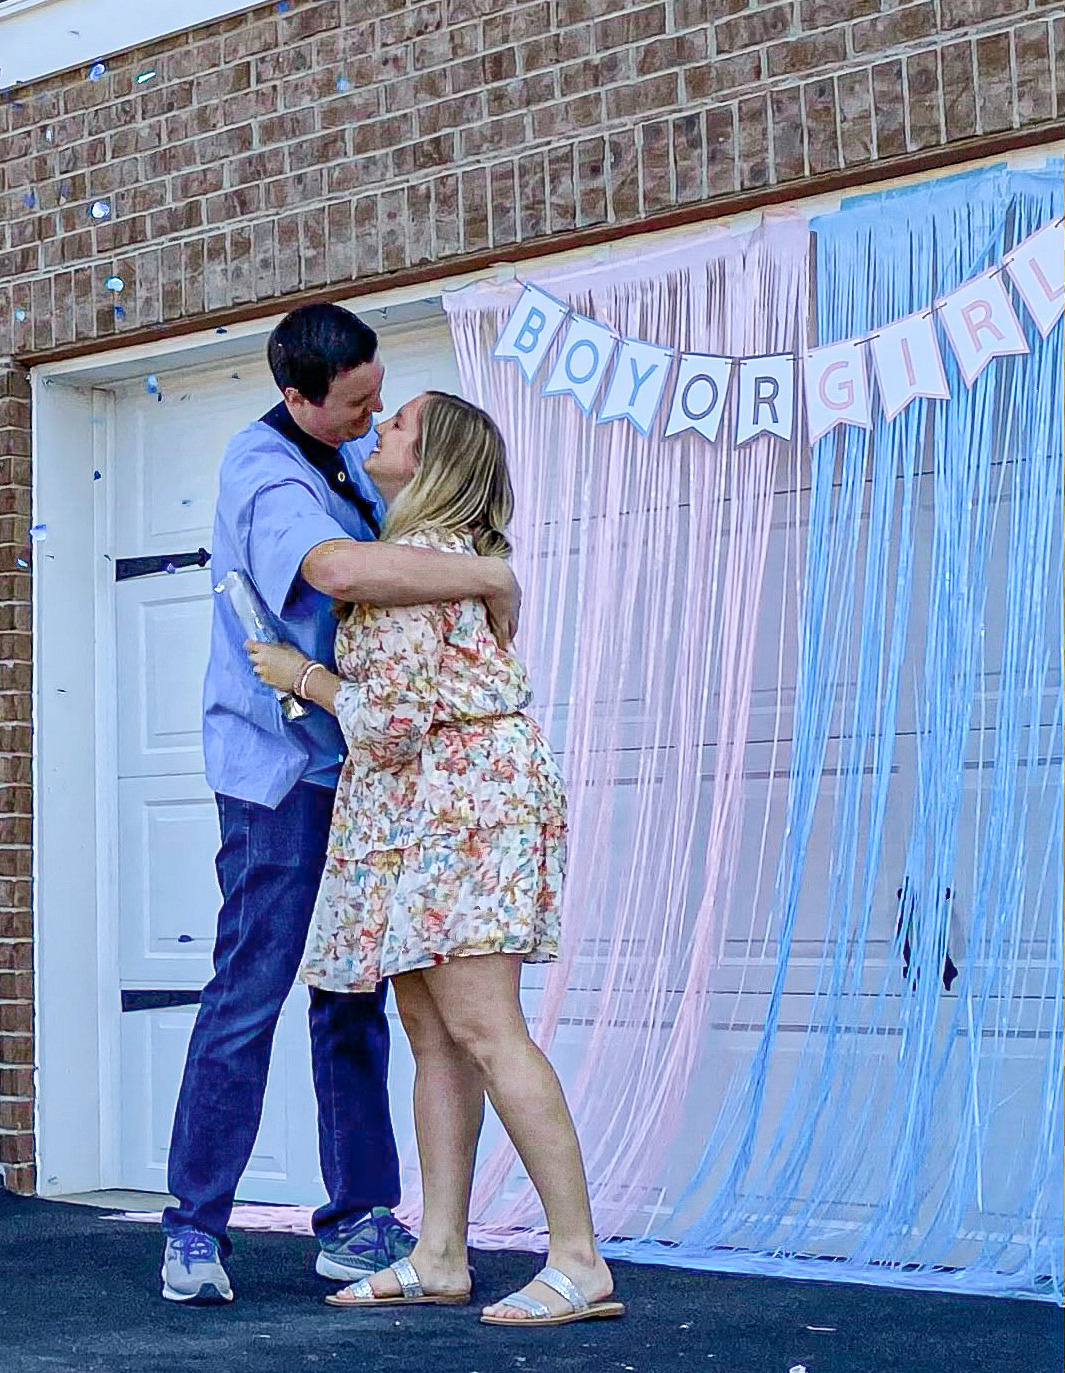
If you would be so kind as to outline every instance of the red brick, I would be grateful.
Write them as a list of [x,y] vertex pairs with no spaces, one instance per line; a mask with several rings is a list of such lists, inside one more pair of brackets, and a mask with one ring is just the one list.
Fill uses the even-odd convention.
[[425,264],[433,260],[432,192],[428,182],[409,184],[406,189],[406,219],[408,235],[408,261],[413,265]]
[[358,276],[376,275],[381,269],[381,255],[378,196],[373,195],[363,197],[356,201],[354,209],[355,227],[356,269]]
[[680,116],[673,121],[672,142],[676,181],[676,195],[678,203],[692,203],[705,198],[706,164],[706,153],[704,131],[704,117],[702,113],[693,113]]
[[610,218],[616,222],[633,222],[639,218],[639,180],[638,153],[634,130],[624,129],[609,134],[607,151],[608,181],[610,192]]
[[607,221],[606,154],[605,140],[599,136],[578,141],[576,152],[577,224],[581,225],[601,223]]
[[979,25],[988,22],[1000,21],[1012,15],[1018,15],[1028,8],[1027,0],[941,0],[941,27],[948,30]]
[[982,133],[993,132],[1013,127],[1013,102],[1009,34],[1004,32],[977,39],[975,46],[977,80],[976,84],[979,122]]
[[679,75],[673,72],[658,75],[633,84],[608,88],[604,93],[605,115],[609,122],[637,119],[645,115],[675,109],[680,102]]
[[836,80],[837,90],[837,102],[840,114],[840,137],[844,165],[849,167],[869,161],[873,155],[872,130],[872,101],[869,69],[862,68],[841,74]]
[[548,153],[548,198],[550,230],[553,234],[576,226],[575,154],[573,145],[551,147]]
[[856,54],[880,53],[933,36],[937,26],[934,0],[919,0],[919,3],[904,5],[873,18],[853,23],[851,30],[853,47]]
[[906,143],[904,117],[904,101],[902,81],[902,65],[899,60],[873,67],[872,77],[877,154],[880,158],[899,155],[906,151]]
[[473,168],[463,172],[461,177],[462,239],[464,252],[475,252],[488,247],[490,242],[488,202],[488,179],[486,168]]
[[[433,31],[418,38],[411,44],[414,70],[422,70],[455,62],[476,53],[480,48],[480,27],[476,24],[469,24],[454,29]],[[496,40],[485,37],[486,46],[494,46]],[[509,39],[499,39],[500,43],[515,41]]]
[[842,25],[819,33],[791,39],[771,45],[767,51],[768,76],[774,77],[809,73],[837,68],[847,61],[846,30]]
[[507,246],[517,241],[517,214],[515,165],[510,161],[494,165],[489,170],[489,205],[493,247]]
[[449,174],[435,179],[430,183],[432,194],[432,215],[437,255],[442,259],[458,255],[462,249],[460,209],[460,179],[457,174]]
[[739,87],[748,87],[758,84],[764,78],[764,57],[762,51],[748,51],[687,69],[684,74],[685,88],[689,99],[708,100]]
[[595,48],[600,51],[615,47],[639,43],[665,34],[667,30],[666,7],[664,3],[656,3],[643,8],[633,9],[604,18],[594,25],[593,38]]
[[785,181],[802,177],[805,173],[805,154],[803,144],[803,122],[799,88],[791,87],[773,91],[770,96],[770,107],[773,129],[774,169],[776,181]]
[[518,170],[519,235],[522,241],[540,237],[548,233],[547,200],[547,172],[544,151],[537,151],[519,159]]
[[793,30],[794,5],[789,2],[766,6],[756,10],[748,11],[717,23],[715,27],[716,51],[724,54],[762,45],[773,40],[780,39]]
[[408,262],[406,231],[406,204],[404,190],[398,189],[383,193],[379,198],[379,217],[382,269],[387,272],[402,269]]
[[1050,60],[1050,31],[1046,23],[1036,23],[1016,29],[1013,36],[1017,77],[1017,110],[1018,122],[1021,127],[1053,117],[1053,83]]
[[666,120],[645,123],[641,131],[640,161],[642,174],[643,214],[649,214],[666,208],[672,203],[673,195],[671,171],[671,151],[670,126]]
[[911,149],[938,146],[942,140],[938,55],[936,50],[930,49],[908,56],[906,63],[906,71],[909,117],[909,145]]
[[803,85],[803,105],[806,128],[807,154],[810,175],[816,175],[837,169],[841,166],[835,100],[835,86],[831,79],[826,77]]

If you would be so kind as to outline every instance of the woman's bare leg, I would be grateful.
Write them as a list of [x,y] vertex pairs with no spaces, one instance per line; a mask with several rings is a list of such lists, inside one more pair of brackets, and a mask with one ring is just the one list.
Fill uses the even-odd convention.
[[[419,1238],[410,1258],[427,1293],[467,1291],[470,1285],[466,1237],[475,1155],[484,1114],[484,1089],[479,1071],[467,1055],[452,1040],[419,971],[393,978],[397,1006],[415,1058],[414,1114],[423,1186],[423,1216]],[[387,1270],[373,1277],[373,1289],[381,1295],[399,1295],[399,1281]]]
[[[520,956],[492,954],[457,958],[423,972],[424,984],[432,997],[448,1035],[479,1067],[488,1096],[508,1133],[544,1205],[549,1232],[548,1264],[565,1272],[592,1302],[610,1294],[613,1281],[595,1240],[583,1162],[572,1120],[555,1070],[529,1035],[519,999]],[[567,1310],[565,1302],[552,1290],[534,1281],[527,1289],[530,1296],[557,1311]],[[520,1310],[499,1304],[485,1309],[491,1315],[505,1310],[508,1317],[521,1315]]]

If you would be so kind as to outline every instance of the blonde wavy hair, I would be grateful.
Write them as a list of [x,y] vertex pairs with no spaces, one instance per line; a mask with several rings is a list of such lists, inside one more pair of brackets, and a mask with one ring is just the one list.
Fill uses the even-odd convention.
[[476,552],[482,556],[509,557],[513,548],[506,532],[514,512],[514,495],[506,458],[505,443],[497,424],[486,412],[459,396],[429,390],[420,411],[417,471],[389,507],[381,538],[389,542],[418,530],[432,529],[471,534]]

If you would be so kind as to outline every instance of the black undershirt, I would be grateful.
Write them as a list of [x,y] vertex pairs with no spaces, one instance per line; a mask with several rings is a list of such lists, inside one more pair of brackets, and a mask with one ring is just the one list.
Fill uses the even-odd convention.
[[352,482],[339,451],[302,430],[292,417],[283,401],[261,417],[261,421],[295,444],[309,464],[323,476],[333,492],[355,506],[376,538],[380,533],[380,523],[375,506]]

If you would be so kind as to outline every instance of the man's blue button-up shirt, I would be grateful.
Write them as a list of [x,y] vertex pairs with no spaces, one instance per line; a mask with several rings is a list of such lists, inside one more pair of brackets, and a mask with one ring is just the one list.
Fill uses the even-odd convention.
[[[220,470],[211,564],[214,585],[233,569],[248,576],[268,608],[278,637],[333,669],[336,621],[331,600],[310,586],[301,576],[302,561],[315,546],[336,539],[372,540],[385,515],[383,500],[363,469],[363,461],[378,443],[375,432],[333,451],[300,431],[282,406],[238,433],[228,444]],[[301,721],[284,721],[276,695],[256,679],[244,648],[245,634],[227,597],[214,596],[210,655],[205,679],[203,735],[207,783],[216,792],[274,808],[300,780],[335,789],[346,747],[336,719],[315,705]]]

